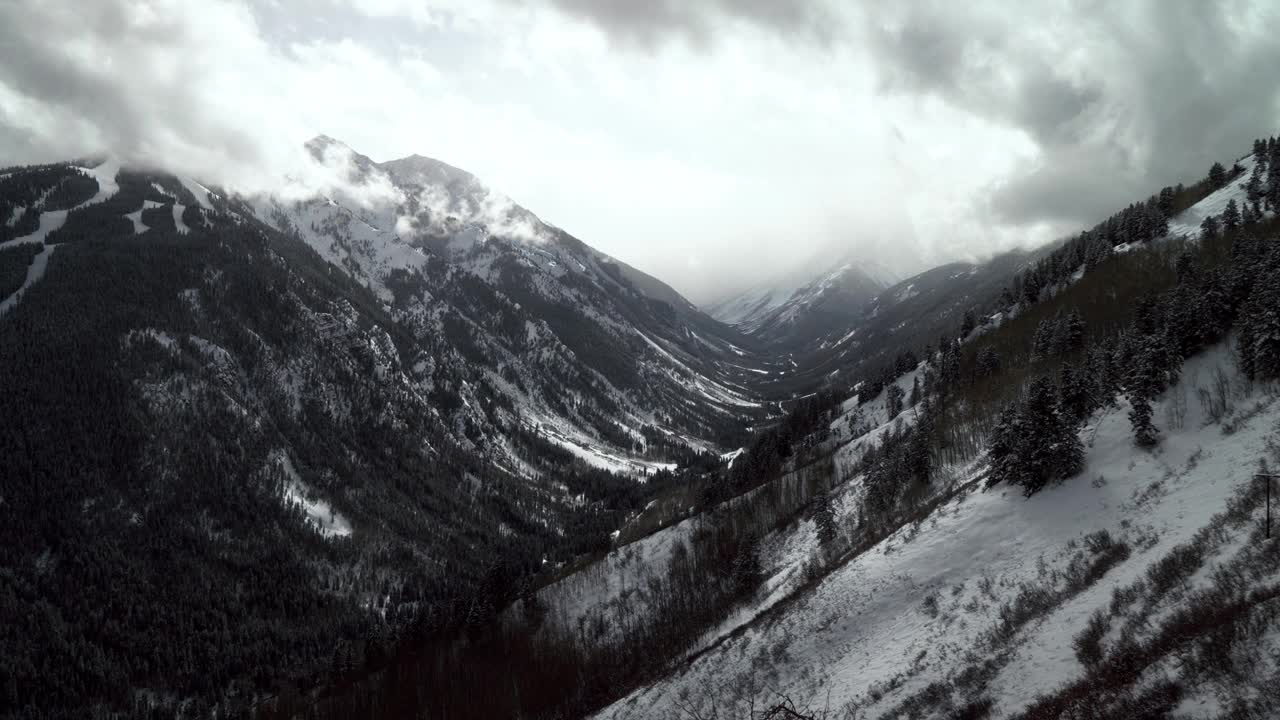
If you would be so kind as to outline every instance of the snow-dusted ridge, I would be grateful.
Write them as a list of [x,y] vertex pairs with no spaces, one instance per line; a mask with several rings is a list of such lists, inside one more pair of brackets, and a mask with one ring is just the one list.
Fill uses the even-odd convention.
[[[748,360],[736,360],[733,368],[710,360],[743,354],[731,341],[711,336],[723,331],[668,286],[580,242],[462,170],[420,155],[378,163],[323,135],[306,144],[314,168],[286,181],[279,192],[244,198],[260,221],[300,238],[323,258],[372,291],[390,312],[426,342],[461,329],[484,346],[493,366],[484,371],[484,381],[498,388],[519,408],[517,422],[545,430],[545,438],[594,466],[641,476],[671,464],[635,455],[631,444],[616,446],[553,397],[565,392],[560,381],[548,382],[558,365],[581,368],[590,393],[572,392],[576,402],[587,401],[588,415],[611,418],[634,443],[642,443],[641,427],[660,425],[658,411],[730,414],[762,412],[762,405],[743,384],[743,375],[752,375]],[[548,323],[530,314],[523,339],[496,334],[483,309],[496,303],[516,314],[525,302],[556,309],[560,321]],[[645,380],[638,389],[627,375],[607,372],[621,364],[593,364],[593,356],[614,354]],[[434,383],[442,358],[414,365],[426,387]],[[479,403],[465,384],[459,387],[465,408],[478,412]],[[481,281],[494,296],[472,297],[468,277]],[[666,303],[678,324],[654,315],[654,303]],[[590,346],[572,341],[577,334],[596,338]],[[706,442],[693,438],[695,448]]]
[[[1220,345],[1187,361],[1180,382],[1164,396],[1156,413],[1173,417],[1174,405],[1184,413],[1154,454],[1134,448],[1124,407],[1097,412],[1080,434],[1088,444],[1086,469],[1078,476],[1027,499],[1014,488],[981,489],[982,464],[957,469],[957,486],[964,489],[921,524],[908,525],[833,572],[781,613],[753,623],[786,592],[778,592],[819,547],[810,521],[774,541],[793,548],[768,562],[770,578],[754,602],[714,633],[707,651],[666,679],[639,690],[600,713],[601,718],[675,718],[688,709],[738,718],[753,699],[757,706],[780,695],[837,712],[856,707],[858,718],[879,718],[933,683],[946,683],[985,658],[1002,603],[1028,587],[1053,587],[1071,564],[1089,558],[1094,537],[1128,546],[1128,555],[1081,592],[1067,595],[1044,616],[1025,625],[1000,649],[988,690],[994,702],[991,718],[1011,717],[1038,695],[1054,691],[1084,672],[1072,644],[1096,608],[1106,607],[1113,591],[1141,578],[1176,546],[1189,541],[1252,484],[1257,462],[1280,435],[1280,402],[1271,390],[1250,387],[1235,374],[1227,347]],[[1239,418],[1227,433],[1195,403],[1196,393],[1220,370],[1230,377]],[[1183,676],[1188,692],[1180,717],[1216,717],[1220,704],[1214,687]],[[1228,530],[1215,562],[1230,563],[1262,517],[1258,507],[1251,523]],[[841,513],[857,505],[858,477],[842,487]],[[1196,574],[1191,589],[1212,583],[1211,572]]]

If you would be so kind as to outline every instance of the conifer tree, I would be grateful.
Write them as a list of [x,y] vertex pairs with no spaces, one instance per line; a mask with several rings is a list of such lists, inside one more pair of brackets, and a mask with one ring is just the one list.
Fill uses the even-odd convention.
[[1274,379],[1280,376],[1280,267],[1273,266],[1262,273],[1254,284],[1248,300],[1242,308],[1237,339],[1237,350],[1242,371],[1250,378]]
[[1252,200],[1243,205],[1243,209],[1241,213],[1241,224],[1245,226],[1256,224],[1259,220],[1260,212],[1256,203]]
[[1021,416],[1017,403],[1011,403],[1002,408],[988,442],[988,454],[989,466],[988,487],[1001,483],[1018,484],[1024,472],[1020,462],[1019,449],[1023,438]]
[[1246,187],[1246,191],[1249,204],[1257,204],[1262,199],[1263,193],[1263,163],[1257,162],[1255,164],[1248,183]]
[[1043,377],[1033,382],[1023,403],[1008,406],[1002,411],[988,444],[988,457],[990,464],[989,484],[1004,482],[1021,487],[1027,497],[1039,491],[1051,480],[1069,477],[1078,473],[1083,468],[1083,447],[1076,430],[1076,423],[1064,413],[1059,402],[1057,390],[1051,380]]
[[1222,214],[1222,223],[1223,229],[1227,232],[1232,232],[1239,227],[1241,220],[1241,214],[1236,200],[1232,197],[1228,202]]
[[1214,215],[1210,215],[1205,217],[1201,224],[1201,229],[1205,238],[1215,238],[1218,234],[1219,224],[1217,219]]
[[1208,177],[1211,187],[1216,190],[1224,186],[1226,182],[1226,171],[1220,162],[1214,162],[1209,171]]
[[828,545],[836,538],[837,532],[836,521],[832,505],[832,499],[829,491],[825,489],[817,494],[814,499],[814,519],[819,540],[824,545]]
[[1059,384],[1062,411],[1068,420],[1074,423],[1082,421],[1093,409],[1093,403],[1092,394],[1083,368],[1065,364],[1060,371]]
[[1041,360],[1050,357],[1054,352],[1055,323],[1048,318],[1039,323],[1033,336],[1031,357],[1033,361]]
[[890,382],[886,388],[886,398],[885,405],[888,419],[891,420],[895,418],[902,412],[904,392],[901,387],[894,382]]
[[975,360],[975,371],[978,377],[987,377],[995,374],[1000,369],[1000,359],[998,354],[992,347],[988,346],[982,348],[978,353]]
[[1083,446],[1080,441],[1074,423],[1069,421],[1061,411],[1055,386],[1049,378],[1042,377],[1031,384],[1023,410],[1023,427],[1028,434],[1024,440],[1025,470],[1022,485],[1025,494],[1029,496],[1043,488],[1050,480],[1069,477],[1079,472],[1083,466]]
[[1059,353],[1069,353],[1083,348],[1085,327],[1082,315],[1076,307],[1060,321],[1058,349]]
[[1152,421],[1152,406],[1149,398],[1141,394],[1130,395],[1131,409],[1128,416],[1133,429],[1135,445],[1145,448],[1154,447],[1158,442],[1158,432]]

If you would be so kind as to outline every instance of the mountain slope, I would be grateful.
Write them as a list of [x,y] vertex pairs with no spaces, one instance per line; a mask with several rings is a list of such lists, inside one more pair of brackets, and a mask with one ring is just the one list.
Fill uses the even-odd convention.
[[[715,643],[670,678],[640,690],[599,715],[614,718],[676,718],[691,715],[745,717],[750,705],[769,707],[780,698],[791,698],[798,707],[860,717],[941,717],[977,701],[988,703],[990,717],[1013,717],[1039,695],[1052,693],[1091,671],[1073,653],[1072,640],[1085,631],[1096,608],[1117,607],[1111,600],[1154,576],[1193,543],[1203,548],[1202,564],[1261,572],[1260,585],[1280,579],[1280,568],[1264,550],[1255,549],[1263,513],[1261,486],[1251,477],[1257,458],[1267,456],[1280,426],[1280,407],[1264,396],[1241,395],[1239,404],[1260,406],[1228,434],[1197,408],[1190,407],[1181,428],[1171,428],[1158,457],[1133,448],[1123,408],[1093,417],[1081,434],[1092,440],[1082,475],[1028,499],[999,488],[983,491],[973,482],[984,470],[978,464],[956,477],[957,491],[923,523],[907,526],[840,566],[782,613],[766,613],[777,594],[765,594],[746,614],[761,620]],[[1116,611],[1103,652],[1121,652],[1118,627],[1136,628],[1139,643],[1174,621],[1178,608],[1214,597],[1219,578],[1208,572],[1196,572],[1178,587]],[[1213,716],[1223,698],[1216,682],[1185,654],[1182,665],[1150,667],[1136,686],[1155,687],[1166,672],[1178,679],[1187,716]],[[792,532],[797,547],[767,568],[770,576],[800,575],[808,559],[822,551],[813,522],[804,522]],[[1166,403],[1189,394],[1232,361],[1221,346],[1191,361]],[[1244,674],[1235,692],[1261,691],[1277,668],[1266,661]],[[841,490],[841,519],[851,524],[862,488],[856,480]],[[1267,652],[1280,638],[1274,619],[1261,637],[1240,643]],[[1109,553],[1117,558],[1074,586],[1081,570]],[[1033,616],[1022,617],[1019,603],[1043,603]]]
[[708,310],[713,317],[763,341],[787,347],[793,347],[847,324],[874,295],[898,279],[896,275],[872,260],[851,256],[845,257],[820,254],[815,260],[772,283],[746,290],[713,304]]
[[[387,172],[352,153],[330,194],[248,199],[183,178],[104,163],[11,169],[0,181],[0,211],[13,222],[0,248],[0,390],[8,429],[0,438],[6,468],[0,487],[0,542],[15,550],[0,561],[0,615],[34,619],[0,629],[0,715],[28,706],[62,717],[81,717],[92,708],[125,712],[139,703],[241,712],[268,696],[314,688],[357,668],[377,667],[397,643],[482,624],[544,571],[609,546],[611,532],[675,480],[669,470],[762,414],[759,403],[716,359],[740,357],[735,334],[692,309],[649,296],[611,259],[517,208],[502,217],[528,222],[537,238],[443,216],[424,205],[404,215],[427,192],[452,192],[449,208],[474,211],[475,185],[453,173],[441,186],[396,185]],[[426,230],[389,232],[402,220]]]
[[[321,137],[308,144],[314,157],[340,180],[329,192],[291,203],[266,196],[252,199],[253,213],[271,225],[296,235],[378,295],[394,316],[434,350],[417,365],[424,383],[448,388],[472,403],[466,389],[488,383],[509,397],[529,426],[548,428],[548,435],[607,466],[620,467],[602,456],[628,455],[655,437],[699,447],[711,446],[761,408],[748,384],[754,376],[742,368],[741,336],[708,318],[665,285],[593,249],[488,188],[468,173],[419,155],[379,165],[334,140]],[[451,359],[448,348],[468,351]],[[563,395],[566,387],[574,389],[571,402]]]
[[[776,716],[922,718],[1269,717],[1280,641],[1280,563],[1261,535],[1264,493],[1253,470],[1280,461],[1275,381],[1280,375],[1280,325],[1276,321],[1280,220],[1271,212],[1189,240],[1138,222],[1155,201],[1133,205],[1082,236],[1033,254],[1012,255],[990,264],[945,267],[886,292],[876,315],[983,308],[965,292],[990,293],[991,320],[959,338],[959,319],[946,320],[936,346],[905,368],[898,359],[889,381],[807,399],[723,467],[664,497],[644,528],[622,528],[633,541],[516,604],[504,614],[503,637],[526,671],[476,705],[478,716],[518,712],[656,718]],[[463,708],[480,687],[500,685],[506,668],[485,664],[478,654],[459,694]],[[912,348],[892,336],[906,329],[897,321],[884,327],[887,354]],[[555,649],[564,663],[545,668],[536,659]],[[1213,186],[1196,189],[1200,202],[1218,203]],[[1079,467],[1059,451],[1081,445]]]

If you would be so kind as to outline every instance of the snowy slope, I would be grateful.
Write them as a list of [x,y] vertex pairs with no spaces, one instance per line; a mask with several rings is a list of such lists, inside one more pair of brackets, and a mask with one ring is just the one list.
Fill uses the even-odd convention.
[[[110,158],[92,168],[81,167],[77,168],[97,181],[99,190],[90,199],[68,210],[41,212],[38,229],[31,234],[0,244],[4,247],[12,247],[22,244],[42,244],[42,248],[32,261],[20,288],[8,297],[0,299],[0,316],[4,315],[18,303],[29,288],[43,278],[47,270],[49,261],[57,246],[44,245],[47,236],[64,225],[69,212],[108,200],[120,191],[115,178],[120,169],[119,161]],[[141,225],[140,220],[135,220],[135,227]]]
[[1229,202],[1234,199],[1242,209],[1247,200],[1247,188],[1256,160],[1251,154],[1237,163],[1245,170],[1237,178],[1170,220],[1168,234],[1171,238],[1182,236],[1197,238],[1201,233],[1201,224],[1208,216],[1216,216],[1220,217]]
[[[1009,717],[1038,695],[1057,689],[1084,672],[1071,644],[1096,608],[1106,606],[1114,590],[1129,585],[1177,545],[1188,542],[1252,482],[1252,474],[1280,429],[1280,406],[1273,391],[1249,389],[1234,375],[1226,349],[1220,346],[1187,362],[1181,383],[1165,395],[1156,418],[1166,418],[1166,439],[1153,455],[1133,448],[1124,407],[1099,413],[1081,433],[1089,448],[1083,474],[1027,499],[1007,487],[984,490],[975,483],[921,524],[906,527],[839,568],[784,612],[723,641],[672,676],[635,693],[599,714],[611,718],[678,718],[694,710],[702,716],[744,717],[748,704],[786,696],[820,709],[856,709],[859,718],[882,716],[935,682],[946,687],[968,668],[989,658],[995,670],[983,687],[994,703],[992,717]],[[998,643],[1002,604],[1033,588],[1059,588],[1072,567],[1092,558],[1085,536],[1106,530],[1114,542],[1128,544],[1130,555],[1082,590],[1063,594],[1044,615],[1020,625]],[[1233,376],[1237,420],[1210,425],[1195,396],[1219,368]],[[1188,717],[1214,716],[1213,687],[1188,682],[1192,699],[1183,704]],[[1222,562],[1229,562],[1254,524],[1233,528],[1221,544]],[[964,477],[978,479],[982,467],[956,468]],[[1172,421],[1182,400],[1187,400],[1181,424]],[[1201,573],[1191,587],[1209,582]],[[761,597],[761,609],[775,598]]]

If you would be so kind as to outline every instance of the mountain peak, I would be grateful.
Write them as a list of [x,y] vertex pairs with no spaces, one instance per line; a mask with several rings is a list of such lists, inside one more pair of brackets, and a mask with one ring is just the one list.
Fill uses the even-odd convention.
[[444,162],[433,158],[417,154],[413,154],[405,157],[380,163],[377,166],[385,171],[398,183],[421,185],[439,185],[450,187],[479,186],[483,184],[473,174]]

